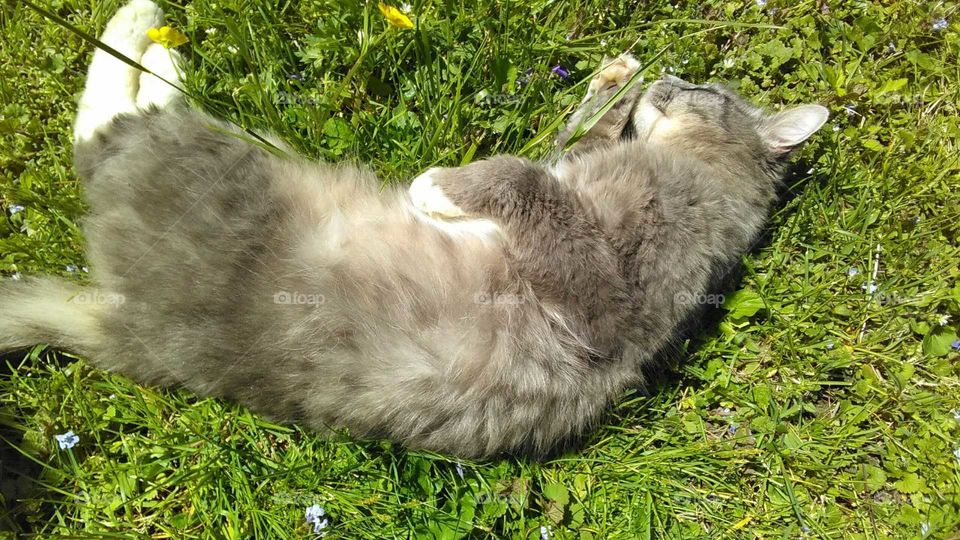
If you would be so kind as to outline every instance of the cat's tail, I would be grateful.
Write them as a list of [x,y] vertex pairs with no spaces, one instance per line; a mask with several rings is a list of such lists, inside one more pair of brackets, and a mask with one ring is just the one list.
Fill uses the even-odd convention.
[[85,287],[54,278],[25,278],[17,280],[9,279],[0,280],[0,352],[28,347],[41,343],[86,356],[95,355],[101,335],[98,313],[108,307],[111,297]]

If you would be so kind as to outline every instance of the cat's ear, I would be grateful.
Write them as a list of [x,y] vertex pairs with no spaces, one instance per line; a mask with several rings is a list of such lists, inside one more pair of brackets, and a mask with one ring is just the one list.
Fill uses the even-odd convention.
[[786,154],[801,144],[822,127],[829,117],[828,109],[820,105],[810,104],[796,107],[769,116],[764,119],[759,130],[761,136],[771,151],[778,154]]

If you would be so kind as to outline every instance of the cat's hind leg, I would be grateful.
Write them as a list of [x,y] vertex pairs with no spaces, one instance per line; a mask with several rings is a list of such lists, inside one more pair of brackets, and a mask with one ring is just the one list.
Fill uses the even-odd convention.
[[168,49],[157,43],[153,43],[144,51],[140,64],[151,72],[141,72],[139,80],[139,88],[136,98],[136,103],[139,108],[144,109],[153,106],[163,108],[180,99],[183,94],[180,89],[172,85],[177,84],[182,80],[183,72],[183,61],[178,52],[172,49]]
[[[89,68],[85,89],[81,97],[74,129],[75,143],[90,140],[97,130],[110,124],[117,115],[136,112],[141,71],[103,50],[99,49],[95,52]],[[150,0],[133,0],[118,11],[108,23],[101,37],[101,41],[134,62],[140,62],[150,43],[147,33],[150,28],[163,26],[163,11]]]

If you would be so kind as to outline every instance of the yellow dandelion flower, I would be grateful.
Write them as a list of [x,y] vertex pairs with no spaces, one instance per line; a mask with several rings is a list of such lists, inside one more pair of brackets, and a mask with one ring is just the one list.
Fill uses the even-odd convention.
[[410,18],[399,9],[393,6],[392,6],[379,1],[378,6],[380,11],[386,19],[388,23],[392,26],[403,29],[410,29],[414,28],[414,25]]
[[178,47],[187,43],[189,40],[185,34],[175,28],[168,26],[164,26],[160,28],[150,28],[147,32],[148,38],[154,42],[159,44],[168,49]]

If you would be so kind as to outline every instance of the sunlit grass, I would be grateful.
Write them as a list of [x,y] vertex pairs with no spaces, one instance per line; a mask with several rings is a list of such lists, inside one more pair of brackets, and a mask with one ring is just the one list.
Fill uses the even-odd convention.
[[[604,57],[629,49],[642,61],[664,52],[643,75],[648,81],[666,71],[693,80],[723,80],[770,107],[812,101],[830,106],[833,118],[807,149],[784,204],[774,216],[767,243],[744,259],[743,297],[760,303],[701,331],[682,364],[644,394],[627,394],[585,445],[546,464],[517,459],[458,464],[441,456],[410,452],[381,441],[321,440],[296,428],[274,425],[232,404],[134,384],[75,359],[41,350],[3,357],[9,367],[0,378],[1,528],[42,536],[310,537],[305,508],[318,503],[327,511],[329,538],[541,538],[541,527],[554,538],[872,538],[947,537],[960,527],[960,420],[960,375],[951,346],[960,318],[959,101],[957,13],[948,4],[837,2],[708,2],[673,7],[670,2],[543,1],[413,2],[413,31],[388,27],[375,3],[316,1],[282,4],[256,0],[164,4],[172,23],[189,35],[187,90],[203,108],[247,128],[274,132],[312,159],[366,163],[387,182],[403,182],[434,164],[458,164],[500,152],[546,156],[553,133],[582,96],[591,73]],[[0,10],[0,270],[6,274],[54,273],[84,279],[81,187],[70,164],[70,126],[91,48],[83,39],[13,0]],[[64,0],[43,6],[85,32],[96,36],[118,4]],[[61,451],[54,436],[70,429],[80,436],[77,446]],[[571,73],[565,79],[550,70],[559,64]]]

